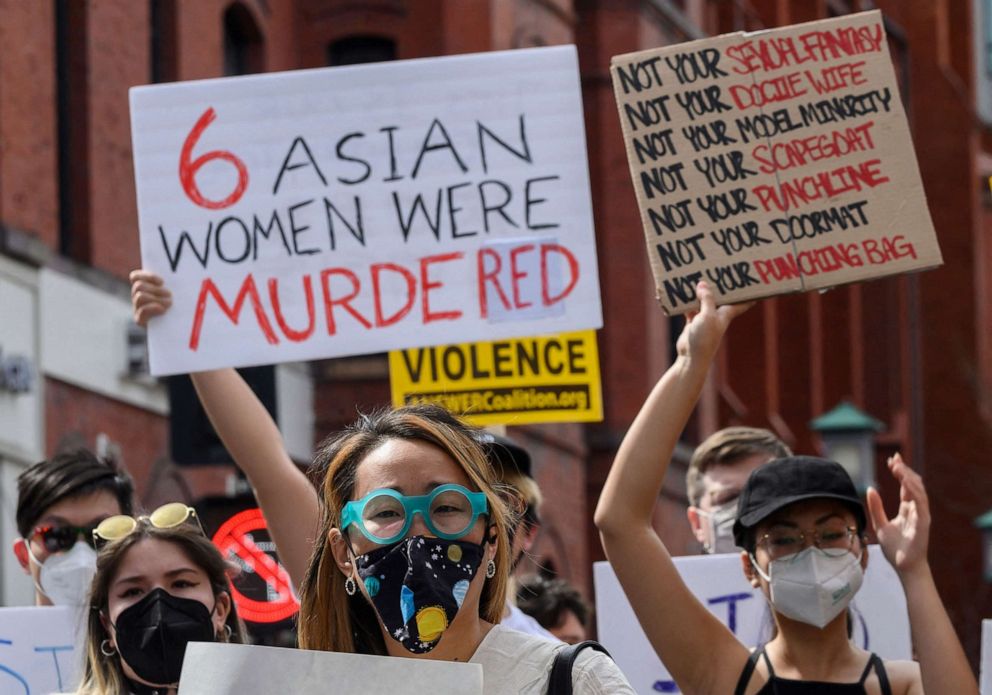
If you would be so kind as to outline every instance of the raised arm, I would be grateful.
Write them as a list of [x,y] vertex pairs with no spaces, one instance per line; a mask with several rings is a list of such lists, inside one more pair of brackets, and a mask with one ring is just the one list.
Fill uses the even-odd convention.
[[[306,571],[319,524],[318,494],[302,471],[294,464],[286,451],[281,434],[268,412],[235,369],[221,369],[191,374],[192,380],[209,419],[234,461],[245,474],[253,488],[282,562],[296,587],[300,586]],[[171,295],[158,275],[139,270],[131,272],[132,300],[135,321],[144,327],[150,319],[167,311],[171,303]]]
[[622,442],[596,508],[595,519],[607,555],[649,641],[684,693],[723,695],[732,691],[748,657],[748,651],[689,591],[677,571],[668,552],[652,526],[652,513],[677,441],[694,408],[723,335],[732,319],[747,308],[739,306],[716,307],[712,290],[703,282],[696,288],[701,301],[700,313],[691,316],[678,341],[678,358],[654,387]]
[[900,484],[900,505],[898,514],[892,519],[887,518],[879,493],[871,488],[867,494],[867,508],[885,557],[895,569],[903,585],[907,602],[913,644],[919,664],[922,683],[910,695],[936,695],[943,693],[978,695],[979,691],[976,680],[938,593],[927,559],[930,516],[927,494],[921,477],[907,465],[898,453],[887,462],[889,469]]

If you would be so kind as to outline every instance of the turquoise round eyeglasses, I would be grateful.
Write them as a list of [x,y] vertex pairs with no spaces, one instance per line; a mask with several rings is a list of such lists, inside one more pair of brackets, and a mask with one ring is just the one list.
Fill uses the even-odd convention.
[[385,545],[395,542],[406,536],[412,523],[414,515],[419,513],[429,531],[437,537],[447,540],[457,540],[469,532],[480,515],[488,513],[488,503],[484,493],[471,491],[458,484],[446,484],[436,487],[430,494],[418,496],[407,496],[388,488],[378,489],[358,500],[347,502],[342,512],[341,529],[346,530],[353,524],[372,542]]

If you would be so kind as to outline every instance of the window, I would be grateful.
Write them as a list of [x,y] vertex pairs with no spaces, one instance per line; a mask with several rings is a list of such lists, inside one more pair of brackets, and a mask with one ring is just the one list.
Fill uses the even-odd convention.
[[232,3],[224,13],[224,76],[242,75],[263,72],[265,68],[264,43],[261,33],[250,11],[241,3]]
[[327,65],[332,66],[338,66],[389,61],[396,59],[396,44],[392,39],[370,36],[355,36],[341,39],[330,43],[327,50]]
[[55,0],[56,68],[59,208],[59,253],[81,262],[89,262],[91,239],[90,241],[88,115],[87,4],[68,0]]
[[149,16],[150,20],[150,80],[153,83],[170,82],[178,80],[177,53],[176,0],[150,0]]

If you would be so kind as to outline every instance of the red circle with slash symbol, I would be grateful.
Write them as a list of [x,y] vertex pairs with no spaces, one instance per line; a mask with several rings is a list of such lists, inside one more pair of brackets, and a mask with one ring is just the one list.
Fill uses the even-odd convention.
[[246,621],[260,623],[272,623],[281,621],[295,614],[300,606],[293,592],[291,580],[287,572],[268,551],[258,546],[253,534],[268,531],[261,509],[255,508],[240,512],[223,523],[213,537],[213,542],[224,556],[237,562],[247,574],[256,574],[269,587],[270,600],[258,600],[247,596],[232,583],[233,597],[240,617]]

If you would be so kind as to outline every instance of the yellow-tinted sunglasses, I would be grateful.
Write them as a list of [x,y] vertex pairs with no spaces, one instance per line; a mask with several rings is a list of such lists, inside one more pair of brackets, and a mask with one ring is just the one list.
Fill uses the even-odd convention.
[[140,523],[144,521],[159,529],[177,528],[191,518],[195,520],[202,534],[204,532],[194,509],[182,502],[174,502],[162,505],[146,516],[133,517],[126,515],[117,515],[109,517],[100,522],[92,532],[95,543],[98,547],[108,542],[122,539],[134,531]]

